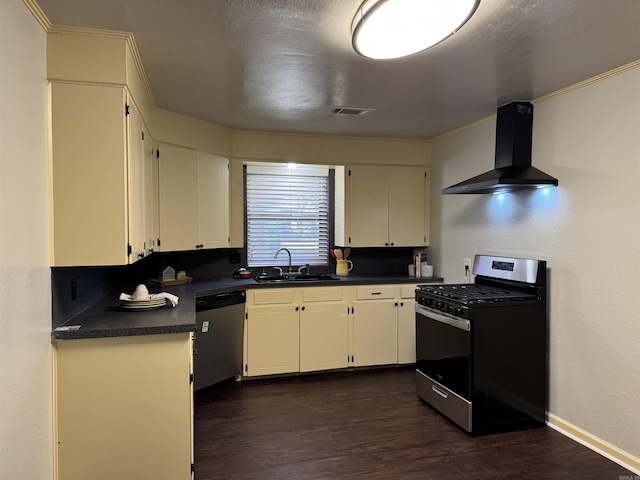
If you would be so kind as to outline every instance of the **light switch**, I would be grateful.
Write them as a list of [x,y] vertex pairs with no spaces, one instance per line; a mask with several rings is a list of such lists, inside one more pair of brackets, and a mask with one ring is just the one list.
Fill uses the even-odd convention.
[[202,332],[204,333],[208,332],[209,326],[209,321],[203,321],[202,326]]

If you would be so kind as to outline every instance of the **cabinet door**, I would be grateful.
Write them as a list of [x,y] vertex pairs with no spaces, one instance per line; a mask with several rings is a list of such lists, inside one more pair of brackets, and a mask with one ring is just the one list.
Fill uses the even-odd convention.
[[425,210],[426,206],[425,195],[426,171],[424,167],[413,167],[391,166],[388,177],[389,183],[389,224],[388,228],[389,236],[389,243],[394,246],[421,246],[425,244]]
[[115,87],[58,83],[52,82],[50,90],[51,111],[52,183],[52,266],[124,265],[128,263],[127,246],[128,242],[126,136],[125,93],[123,88]]
[[400,293],[396,301],[398,302],[398,364],[411,364],[416,362],[415,335],[415,293],[416,285],[406,285],[399,288]]
[[225,248],[229,246],[229,161],[224,158],[198,151],[198,220],[199,242],[204,248]]
[[264,375],[299,372],[299,307],[295,305],[267,305],[269,306],[247,307],[247,363],[245,367],[246,376]]
[[157,204],[155,200],[157,196],[157,179],[153,176],[158,174],[154,170],[154,153],[153,142],[148,128],[143,121],[142,126],[143,148],[143,162],[144,194],[143,198],[144,208],[144,239],[145,255],[153,253],[156,236],[154,232],[154,226],[156,222],[157,208]]
[[161,251],[159,238],[160,234],[159,224],[160,222],[159,217],[160,213],[159,204],[159,160],[157,152],[158,150],[158,145],[154,142],[151,147],[153,148],[151,156],[153,191],[153,198],[152,200],[153,204],[152,237],[152,248],[156,251]]
[[394,299],[383,301],[354,301],[354,312],[353,316],[354,328],[353,340],[354,344],[354,366],[363,366],[393,364],[397,364],[397,310]]
[[300,313],[300,371],[304,372],[342,368],[346,368],[348,364],[348,309],[347,302],[323,302],[302,305]]
[[399,301],[398,310],[398,364],[410,364],[415,363],[416,359],[415,332],[415,314],[414,301],[410,299],[403,299]]
[[159,171],[159,228],[162,251],[194,250],[198,244],[197,197],[197,177],[198,155],[196,151],[163,144],[160,148]]
[[190,381],[192,350],[190,333],[94,339],[57,342],[55,348],[56,437],[54,443],[58,476],[62,480],[105,480],[122,479],[187,480],[191,478],[192,449],[192,386]]
[[146,227],[145,222],[145,161],[143,123],[142,119],[136,107],[129,101],[129,114],[127,118],[128,171],[128,201],[129,243],[131,250],[128,263],[132,263],[144,257],[146,253],[145,242]]
[[349,223],[351,246],[366,247],[386,246],[388,242],[388,166],[363,166],[357,165],[351,167],[350,186],[350,208]]

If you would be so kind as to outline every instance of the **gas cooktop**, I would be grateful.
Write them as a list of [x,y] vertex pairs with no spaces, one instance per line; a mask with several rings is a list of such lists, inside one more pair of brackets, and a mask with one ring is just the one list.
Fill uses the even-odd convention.
[[509,290],[497,287],[477,284],[445,284],[441,285],[420,285],[419,288],[421,292],[445,298],[466,304],[484,303],[507,302],[536,299],[536,295],[516,290]]

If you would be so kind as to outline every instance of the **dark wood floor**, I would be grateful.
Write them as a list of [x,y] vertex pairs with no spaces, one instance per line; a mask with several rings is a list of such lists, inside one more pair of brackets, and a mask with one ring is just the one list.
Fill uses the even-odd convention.
[[617,480],[632,473],[548,427],[474,438],[468,436],[416,398],[414,382],[414,369],[406,367],[321,374],[226,384],[197,394],[195,402],[195,480],[221,479],[302,480],[366,478],[373,479],[519,479],[580,479]]

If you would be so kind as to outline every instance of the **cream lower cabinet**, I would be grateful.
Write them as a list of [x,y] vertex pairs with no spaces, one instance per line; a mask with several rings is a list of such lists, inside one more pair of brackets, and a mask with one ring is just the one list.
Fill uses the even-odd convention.
[[247,307],[246,331],[247,339],[247,356],[245,366],[245,372],[247,376],[267,375],[299,372],[299,306],[290,304]]
[[392,364],[396,364],[398,359],[397,328],[397,309],[395,295],[395,287],[392,285],[356,286],[356,299],[353,303],[353,366],[368,366]]
[[416,285],[405,285],[403,286],[398,286],[396,300],[397,304],[398,336],[398,353],[397,364],[412,364],[416,362],[415,327],[415,293]]
[[316,371],[347,367],[349,354],[348,347],[348,303],[341,300],[343,290],[339,287],[319,287],[315,288],[279,288],[259,290],[248,290],[247,295],[245,334],[245,376],[253,376]]
[[192,479],[193,448],[192,338],[190,333],[59,341],[54,344],[55,430],[55,464],[58,480],[138,480],[143,479],[166,480]]
[[348,367],[349,359],[348,341],[349,309],[347,301],[342,301],[342,289],[338,287],[320,287],[316,289],[305,289],[301,292],[303,296],[300,314],[300,372],[308,372],[344,368]]
[[354,367],[415,363],[415,284],[405,285],[377,285],[298,288],[277,288],[249,290],[247,296],[244,357],[246,376],[253,376],[318,371]]

